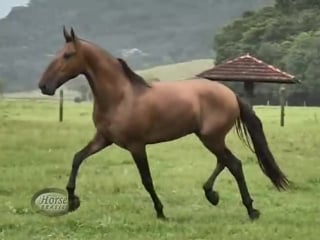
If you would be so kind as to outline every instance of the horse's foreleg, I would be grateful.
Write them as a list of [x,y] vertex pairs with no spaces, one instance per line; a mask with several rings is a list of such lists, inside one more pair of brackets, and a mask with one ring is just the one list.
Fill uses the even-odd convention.
[[78,197],[74,194],[76,185],[76,179],[79,168],[82,162],[91,155],[98,152],[108,146],[112,143],[108,141],[102,136],[98,132],[94,137],[85,147],[75,154],[73,159],[72,168],[67,186],[66,188],[68,192],[69,211],[72,211],[77,209],[80,205],[80,201]]
[[154,207],[156,211],[157,215],[158,218],[165,219],[165,217],[163,211],[163,206],[155,191],[152,178],[151,175],[147,157],[145,146],[142,147],[137,149],[135,149],[130,151],[134,160],[139,171],[142,182],[146,190],[147,190],[151,197],[154,204]]

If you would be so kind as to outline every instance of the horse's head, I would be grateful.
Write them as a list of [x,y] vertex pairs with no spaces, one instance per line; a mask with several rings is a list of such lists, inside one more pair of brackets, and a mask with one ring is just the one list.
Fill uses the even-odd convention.
[[39,83],[39,87],[43,94],[50,95],[54,95],[57,88],[58,88],[69,80],[75,78],[80,74],[84,73],[84,62],[81,51],[80,46],[80,41],[75,34],[73,29],[71,27],[71,32],[69,35],[64,26],[63,31],[65,43],[62,49],[57,52],[53,60],[49,64],[47,68],[43,74]]

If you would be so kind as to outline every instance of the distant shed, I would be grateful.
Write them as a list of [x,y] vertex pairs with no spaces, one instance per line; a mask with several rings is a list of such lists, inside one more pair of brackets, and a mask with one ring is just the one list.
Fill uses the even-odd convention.
[[283,71],[256,58],[248,54],[244,55],[217,65],[196,75],[199,77],[217,81],[244,82],[244,89],[249,102],[252,106],[252,99],[254,95],[254,89],[255,83],[268,83],[291,84],[300,82],[292,75]]

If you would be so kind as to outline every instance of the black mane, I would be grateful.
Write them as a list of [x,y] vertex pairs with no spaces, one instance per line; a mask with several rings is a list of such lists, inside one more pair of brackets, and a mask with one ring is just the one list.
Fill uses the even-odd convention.
[[151,87],[151,85],[144,80],[144,78],[135,73],[127,64],[123,59],[119,58],[118,59],[118,60],[120,63],[124,71],[124,72],[128,78],[130,82],[134,85],[139,86]]

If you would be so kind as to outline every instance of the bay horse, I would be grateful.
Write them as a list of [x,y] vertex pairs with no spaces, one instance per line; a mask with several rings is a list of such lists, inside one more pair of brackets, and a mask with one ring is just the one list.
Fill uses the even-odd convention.
[[94,100],[93,115],[93,121],[96,131],[93,137],[86,146],[74,155],[70,176],[66,188],[68,195],[68,208],[70,212],[76,210],[80,205],[80,199],[75,195],[76,177],[81,163],[90,156],[113,144],[129,151],[138,169],[142,183],[152,200],[158,218],[165,219],[162,203],[155,190],[147,159],[146,145],[169,141],[183,137],[190,134],[195,134],[206,148],[217,157],[216,166],[207,180],[203,185],[203,190],[208,201],[213,205],[217,205],[219,201],[219,195],[213,188],[215,180],[225,167],[229,170],[236,180],[241,196],[243,204],[246,208],[249,218],[253,220],[259,218],[260,212],[253,207],[253,200],[249,193],[243,171],[241,162],[230,150],[226,145],[225,139],[230,130],[235,126],[240,139],[246,143],[249,147],[253,146],[258,162],[263,172],[278,190],[287,189],[289,181],[277,164],[268,146],[261,121],[249,105],[226,86],[218,82],[197,78],[178,81],[149,83],[131,69],[123,59],[114,57],[105,50],[93,43],[82,39],[77,36],[72,27],[70,33],[63,26],[64,45],[57,53],[42,75],[38,86],[43,94],[54,95],[57,88],[79,75],[85,76],[92,91]]

